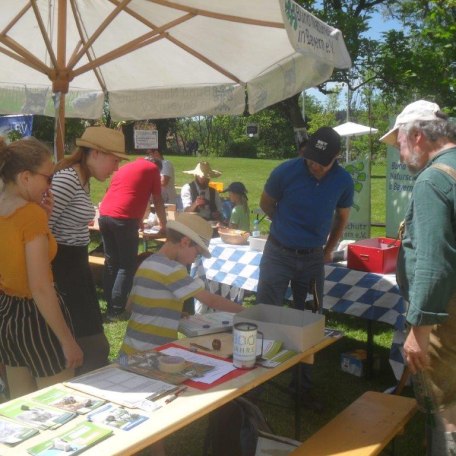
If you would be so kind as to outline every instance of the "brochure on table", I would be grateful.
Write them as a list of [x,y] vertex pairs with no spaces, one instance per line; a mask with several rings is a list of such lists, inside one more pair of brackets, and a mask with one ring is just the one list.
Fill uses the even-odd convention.
[[19,398],[0,406],[0,414],[12,419],[39,429],[53,429],[57,428],[75,417],[76,414],[35,402],[29,399]]
[[62,455],[70,456],[78,454],[90,447],[112,435],[113,431],[108,428],[100,426],[97,424],[86,421],[77,425],[73,428],[66,432],[61,434],[54,438],[45,441],[32,447],[27,450],[32,456],[58,456]]
[[55,386],[32,397],[33,400],[38,402],[71,412],[81,414],[85,414],[105,404],[105,400],[93,397],[86,396],[75,391],[59,386]]
[[0,417],[0,443],[2,443],[10,446],[14,446],[35,435],[39,432],[38,430],[33,428],[22,425],[12,420],[6,418]]
[[224,312],[210,312],[205,314],[199,314],[191,315],[180,320],[178,331],[184,334],[188,337],[194,337],[203,335],[229,331],[232,330],[234,313]]
[[116,429],[120,429],[126,431],[128,431],[149,419],[148,417],[114,404],[108,403],[88,415],[86,420],[107,426]]

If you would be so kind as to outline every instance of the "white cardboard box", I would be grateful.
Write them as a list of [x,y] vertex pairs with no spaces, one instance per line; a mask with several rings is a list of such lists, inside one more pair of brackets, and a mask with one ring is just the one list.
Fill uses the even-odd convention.
[[249,249],[255,251],[263,252],[267,239],[267,235],[266,237],[260,236],[262,237],[254,237],[250,236],[248,240],[249,244]]
[[265,339],[279,340],[283,342],[285,349],[302,352],[324,339],[325,319],[324,315],[320,314],[283,307],[263,304],[257,304],[240,312],[235,314],[233,323],[244,322],[257,323],[259,331],[263,332]]

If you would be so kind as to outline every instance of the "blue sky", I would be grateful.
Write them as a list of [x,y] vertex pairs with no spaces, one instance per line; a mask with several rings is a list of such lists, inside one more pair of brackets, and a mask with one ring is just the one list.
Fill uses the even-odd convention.
[[[370,22],[370,29],[366,35],[366,36],[376,40],[383,41],[382,33],[394,29],[398,29],[403,26],[397,21],[385,20],[380,13],[375,13],[372,18]],[[306,89],[306,94],[316,97],[320,103],[324,103],[327,101],[327,97],[319,92],[317,89],[311,89]],[[343,90],[343,93],[341,95],[341,103],[345,102],[346,96],[346,90]]]

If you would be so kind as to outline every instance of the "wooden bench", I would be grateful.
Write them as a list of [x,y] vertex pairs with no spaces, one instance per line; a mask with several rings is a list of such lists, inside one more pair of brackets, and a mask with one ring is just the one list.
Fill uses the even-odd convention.
[[369,391],[358,398],[333,419],[324,426],[289,455],[294,456],[302,455],[311,456],[329,456],[333,455],[342,456],[359,456],[378,455],[397,435],[403,431],[404,427],[417,410],[417,405],[415,399],[382,393]]

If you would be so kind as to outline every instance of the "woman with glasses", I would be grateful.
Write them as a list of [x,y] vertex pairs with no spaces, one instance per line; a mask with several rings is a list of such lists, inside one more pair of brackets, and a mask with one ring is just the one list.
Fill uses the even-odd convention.
[[67,309],[54,289],[51,262],[57,251],[56,241],[48,229],[48,214],[52,207],[52,196],[49,190],[54,167],[51,158],[51,151],[43,144],[32,137],[6,145],[0,141],[0,352],[0,364],[5,364],[11,399],[53,384],[67,380],[74,376],[74,369],[82,364],[83,354],[72,333],[71,322]]
[[78,375],[102,367],[108,363],[109,345],[103,331],[102,318],[95,286],[89,264],[88,245],[90,241],[89,224],[95,217],[95,210],[90,197],[90,181],[92,177],[100,181],[105,181],[117,170],[120,160],[128,158],[125,154],[124,137],[121,132],[103,127],[89,127],[76,142],[77,147],[73,154],[58,163],[52,182],[52,192],[54,196],[54,207],[49,222],[49,226],[58,243],[58,252],[53,264],[53,270],[57,287],[70,311],[74,327],[76,338],[84,353],[84,363],[77,371]]

